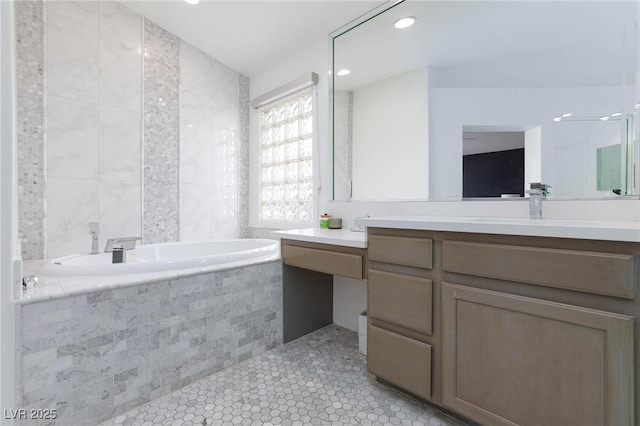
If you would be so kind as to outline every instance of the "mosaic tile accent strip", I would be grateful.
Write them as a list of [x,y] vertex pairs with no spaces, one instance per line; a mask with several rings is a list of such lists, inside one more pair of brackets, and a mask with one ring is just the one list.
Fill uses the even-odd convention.
[[358,354],[357,333],[336,326],[329,326],[292,342],[208,377],[110,420],[101,426],[120,425],[139,426],[149,424],[178,425],[225,425],[229,424],[256,425],[383,425],[407,425],[460,426],[465,424],[433,408],[379,383],[366,370],[366,358]]
[[16,401],[25,409],[56,409],[58,416],[55,422],[41,424],[75,425],[93,425],[117,415],[282,344],[282,263],[277,261],[228,270],[101,291],[43,302],[18,306],[18,382],[20,386]]
[[352,154],[353,148],[352,143],[353,121],[353,91],[335,91],[334,96],[334,123],[335,131],[333,144],[334,156],[334,199],[343,201],[351,199],[350,183],[352,179]]
[[180,68],[179,39],[145,18],[144,23],[144,35],[143,118],[144,122],[143,207],[143,243],[148,244],[175,241],[179,239],[179,94]]
[[16,56],[16,87],[17,95],[16,104],[18,120],[16,130],[17,144],[18,189],[19,237],[22,243],[22,256],[24,260],[42,259],[45,254],[45,213],[44,209],[45,195],[44,108],[44,30],[43,2],[39,1],[25,1],[15,2]]
[[242,238],[248,237],[249,212],[249,143],[250,91],[250,79],[240,73],[239,78],[239,106],[238,129],[238,210],[238,221],[239,233]]

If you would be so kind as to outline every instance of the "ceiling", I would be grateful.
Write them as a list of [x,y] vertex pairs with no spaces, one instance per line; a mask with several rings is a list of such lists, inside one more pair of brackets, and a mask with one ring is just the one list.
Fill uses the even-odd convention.
[[121,3],[230,67],[250,77],[325,37],[330,33],[385,2],[381,0],[334,1],[322,0],[257,1],[202,0],[196,5],[190,5],[181,0],[121,0]]
[[[334,54],[336,69],[347,68],[353,72],[335,82],[339,90],[352,90],[379,80],[423,67],[429,67],[430,77],[437,77],[439,87],[559,87],[613,85],[619,84],[623,72],[633,79],[638,66],[638,24],[640,7],[638,1],[431,1],[408,0],[337,38]],[[392,26],[396,19],[407,16],[417,17],[416,25],[404,30],[397,30]]]

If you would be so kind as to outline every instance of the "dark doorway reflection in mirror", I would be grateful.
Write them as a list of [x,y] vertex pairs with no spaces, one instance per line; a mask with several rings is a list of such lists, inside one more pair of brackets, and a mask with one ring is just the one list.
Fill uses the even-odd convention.
[[528,183],[540,178],[540,137],[539,127],[531,126],[463,126],[462,162],[463,176],[463,198],[483,198],[490,197],[507,198],[524,197]]

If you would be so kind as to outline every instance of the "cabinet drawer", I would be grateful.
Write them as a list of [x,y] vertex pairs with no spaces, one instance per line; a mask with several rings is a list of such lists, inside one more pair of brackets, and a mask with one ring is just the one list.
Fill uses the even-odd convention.
[[429,399],[431,395],[431,345],[373,326],[369,324],[367,340],[368,344],[367,355],[368,371],[380,378],[424,399]]
[[363,263],[362,256],[351,254],[298,246],[287,244],[282,244],[282,255],[283,261],[286,265],[298,267],[325,273],[343,276],[356,279],[363,279]]
[[432,280],[391,273],[373,270],[369,270],[368,277],[368,315],[387,322],[429,335],[432,331]]
[[423,238],[403,237],[372,235],[368,235],[368,256],[369,260],[430,269],[432,268],[432,240]]
[[544,248],[492,244],[456,241],[443,241],[443,269],[447,271],[554,287],[632,299],[634,295],[634,257],[630,255]]

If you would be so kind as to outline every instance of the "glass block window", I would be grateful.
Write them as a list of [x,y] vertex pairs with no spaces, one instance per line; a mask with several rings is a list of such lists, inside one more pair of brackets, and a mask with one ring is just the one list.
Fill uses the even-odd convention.
[[313,97],[311,91],[306,91],[264,108],[260,112],[260,220],[274,222],[311,223],[313,208],[313,168],[312,158],[313,124],[312,113]]

